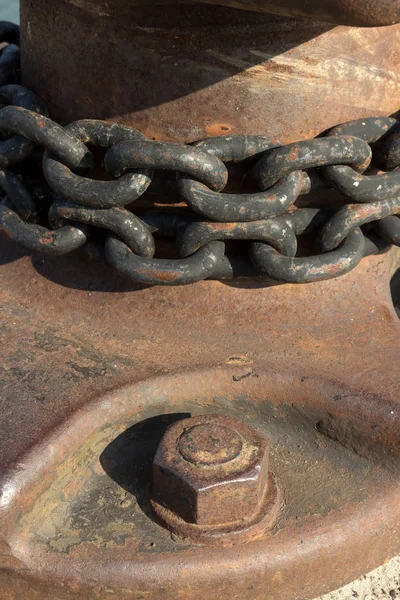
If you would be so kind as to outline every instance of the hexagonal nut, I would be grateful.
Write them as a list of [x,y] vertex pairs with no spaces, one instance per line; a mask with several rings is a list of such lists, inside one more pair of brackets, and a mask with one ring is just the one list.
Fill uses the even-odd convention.
[[208,415],[182,420],[169,427],[161,442],[153,462],[153,476],[152,501],[167,509],[186,522],[204,526],[212,526],[239,522],[249,519],[257,513],[267,493],[269,448],[267,440],[253,428],[237,419],[227,415]]

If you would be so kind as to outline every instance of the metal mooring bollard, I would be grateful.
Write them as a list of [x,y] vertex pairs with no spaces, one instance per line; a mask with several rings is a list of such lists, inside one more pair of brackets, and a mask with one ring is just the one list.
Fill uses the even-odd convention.
[[21,0],[21,27],[0,22],[0,283],[2,359],[0,365],[0,600],[232,600],[310,600],[354,580],[400,553],[400,474],[399,321],[394,306],[400,270],[399,1],[294,0],[145,2],[121,0]]

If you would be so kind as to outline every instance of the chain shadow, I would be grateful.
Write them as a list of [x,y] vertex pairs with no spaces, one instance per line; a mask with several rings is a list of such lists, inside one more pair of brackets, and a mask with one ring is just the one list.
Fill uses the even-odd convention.
[[396,312],[400,319],[400,267],[394,274],[390,282],[390,288],[392,299],[394,306]]
[[[32,255],[31,259],[33,267],[39,275],[52,282],[67,288],[91,292],[103,292],[116,293],[133,292],[148,289],[154,286],[137,283],[128,280],[119,275],[106,261],[100,260],[93,262],[88,261],[79,251],[68,255],[52,257],[44,255]],[[266,277],[259,276],[255,277],[226,279],[217,280],[220,284],[233,288],[256,289],[283,285],[283,282],[276,281]]]
[[[133,292],[148,289],[155,286],[133,282],[121,276],[106,260],[99,246],[91,246],[93,253],[85,247],[66,255],[58,256],[51,256],[40,254],[27,253],[23,255],[31,256],[31,262],[33,267],[39,275],[47,280],[67,288],[91,292],[103,292],[116,293]],[[246,260],[242,258],[238,262],[238,271],[234,270],[232,279],[220,279],[217,272],[216,278],[220,284],[234,288],[257,289],[282,285],[282,282],[248,272]],[[248,276],[242,277],[244,271]]]
[[31,255],[30,251],[24,248],[11,240],[7,239],[4,237],[0,236],[0,266],[15,262],[19,260],[24,257]]
[[97,259],[90,260],[82,249],[63,256],[49,256],[42,254],[34,254],[31,259],[32,265],[38,274],[47,280],[67,288],[84,291],[93,292],[100,292],[119,293],[140,291],[152,287],[142,284],[133,282],[123,278],[105,260]]

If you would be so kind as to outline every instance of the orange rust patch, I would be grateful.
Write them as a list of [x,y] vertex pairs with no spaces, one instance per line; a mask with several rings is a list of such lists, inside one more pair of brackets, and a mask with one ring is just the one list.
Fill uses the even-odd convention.
[[0,226],[0,231],[2,236],[7,238],[9,239],[13,239],[14,237],[13,233],[9,230],[6,228]]
[[144,269],[137,271],[146,278],[157,279],[161,281],[174,281],[179,278],[179,274],[171,271],[160,271]]
[[204,128],[207,135],[211,137],[214,137],[222,135],[228,135],[232,130],[232,126],[228,124],[224,123],[213,123],[209,124],[206,124]]
[[212,231],[230,231],[228,232],[234,231],[238,224],[233,222],[231,223],[216,223],[212,222],[214,223],[207,223],[206,225],[207,229],[211,230]]
[[299,155],[299,149],[297,145],[294,145],[289,152],[287,156],[287,159],[290,160],[294,160],[298,159]]
[[49,232],[47,233],[41,237],[40,242],[41,244],[45,245],[49,245],[53,243],[54,243],[54,239],[55,235],[54,232]]
[[43,129],[47,127],[46,119],[44,117],[40,118],[41,117],[37,118],[36,117],[36,121],[39,127]]

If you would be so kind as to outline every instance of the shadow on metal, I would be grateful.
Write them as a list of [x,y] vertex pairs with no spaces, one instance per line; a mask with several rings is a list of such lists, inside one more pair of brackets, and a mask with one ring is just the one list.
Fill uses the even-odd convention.
[[390,285],[393,302],[396,311],[400,319],[400,269],[398,269],[394,274],[391,280]]
[[169,425],[190,417],[191,413],[176,413],[151,417],[130,427],[111,442],[100,455],[100,464],[109,477],[123,489],[133,496],[141,509],[149,518],[153,519],[153,512],[150,505],[150,486],[152,478],[152,462],[159,444]]

